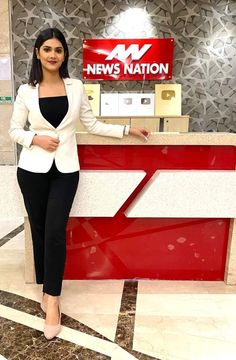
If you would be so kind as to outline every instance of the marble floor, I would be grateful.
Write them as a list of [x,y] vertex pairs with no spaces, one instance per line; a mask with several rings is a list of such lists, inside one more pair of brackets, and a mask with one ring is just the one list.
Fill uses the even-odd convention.
[[167,360],[236,360],[236,286],[227,286],[222,282],[160,281],[147,280],[133,281],[64,281],[61,300],[63,328],[58,337],[50,341],[46,340],[42,332],[44,315],[39,305],[42,290],[40,285],[24,283],[24,239],[23,218],[0,221],[0,359],[29,360],[53,359],[74,360],[106,359],[119,360],[139,359],[144,360],[154,359]]

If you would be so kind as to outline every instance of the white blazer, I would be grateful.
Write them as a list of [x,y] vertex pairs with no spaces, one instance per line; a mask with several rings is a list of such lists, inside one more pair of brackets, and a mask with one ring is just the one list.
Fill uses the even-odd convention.
[[[54,159],[57,167],[60,172],[67,173],[76,171],[80,169],[78,156],[75,132],[76,132],[76,123],[80,120],[90,133],[98,135],[114,137],[119,138],[123,137],[124,126],[120,125],[106,124],[98,121],[92,112],[90,104],[83,85],[81,81],[77,79],[65,78],[64,81],[69,104],[67,113],[62,121],[56,129],[42,116],[39,105],[38,83],[35,88],[27,84],[20,85],[14,105],[9,132],[11,138],[23,146],[20,157],[18,166],[28,171],[46,173],[50,169]],[[32,141],[35,134],[40,135],[47,135],[52,137],[59,138],[60,142],[56,151],[52,152],[43,149],[36,145],[32,145]],[[27,119],[30,125],[29,130],[24,129]]]

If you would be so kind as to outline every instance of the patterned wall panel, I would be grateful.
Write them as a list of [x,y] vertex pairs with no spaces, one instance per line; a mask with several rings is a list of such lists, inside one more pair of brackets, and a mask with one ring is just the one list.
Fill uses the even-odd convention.
[[[191,115],[191,131],[221,131],[236,132],[236,82],[235,78],[236,70],[236,0],[155,0],[151,1],[139,0],[85,0],[81,1],[73,0],[11,0],[12,22],[12,31],[14,54],[14,73],[16,89],[21,82],[26,82],[31,60],[33,44],[39,31],[49,26],[57,27],[64,32],[69,44],[70,54],[69,68],[71,77],[81,77],[82,69],[82,42],[83,38],[124,37],[175,37],[175,42],[173,79],[169,82],[182,84],[182,113]],[[155,81],[108,81],[101,83],[101,89],[105,92],[117,91],[122,92],[132,91],[145,92],[154,91]],[[148,15],[142,26],[139,21],[129,26],[123,22],[124,13],[131,8],[140,8]]]

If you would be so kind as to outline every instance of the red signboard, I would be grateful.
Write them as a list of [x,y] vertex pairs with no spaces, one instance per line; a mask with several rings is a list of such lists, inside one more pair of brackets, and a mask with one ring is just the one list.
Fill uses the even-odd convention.
[[174,38],[161,39],[147,38],[145,39],[87,39],[83,41],[83,79],[88,80],[168,80],[172,78],[173,51],[174,45]]

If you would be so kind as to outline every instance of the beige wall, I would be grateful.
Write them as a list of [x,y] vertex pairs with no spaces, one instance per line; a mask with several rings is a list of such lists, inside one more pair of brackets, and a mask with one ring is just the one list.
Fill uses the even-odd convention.
[[[15,164],[14,147],[8,135],[8,131],[10,118],[12,110],[12,104],[0,104],[0,165],[11,164]],[[9,7],[8,0],[1,0],[0,3],[0,58],[10,57],[11,53],[10,34],[9,11]],[[0,80],[0,96],[12,96],[12,80]]]

